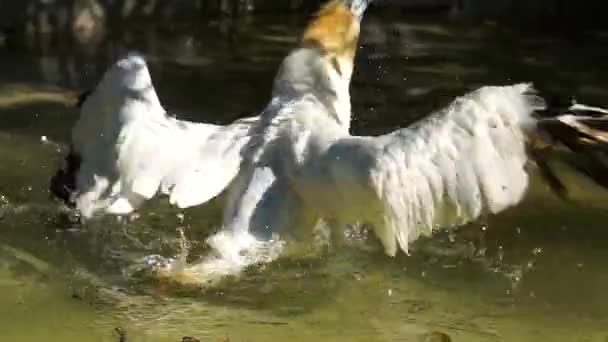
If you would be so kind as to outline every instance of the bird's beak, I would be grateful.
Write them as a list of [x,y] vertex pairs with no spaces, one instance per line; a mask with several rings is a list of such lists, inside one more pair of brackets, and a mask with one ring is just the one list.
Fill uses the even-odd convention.
[[350,10],[356,18],[360,21],[361,21],[365,12],[367,8],[373,1],[374,0],[344,0],[345,2],[346,7],[350,9]]

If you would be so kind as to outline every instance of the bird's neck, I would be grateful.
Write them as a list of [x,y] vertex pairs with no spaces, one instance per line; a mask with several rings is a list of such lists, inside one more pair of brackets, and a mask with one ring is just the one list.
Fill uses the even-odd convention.
[[285,58],[275,78],[272,97],[281,99],[281,103],[287,103],[301,99],[313,97],[326,107],[328,114],[335,118],[340,124],[348,129],[350,125],[351,110],[349,89],[353,66],[351,58],[338,58],[328,55],[316,48],[298,48]]
[[342,0],[332,0],[324,5],[308,24],[303,33],[300,46],[285,58],[275,80],[273,92],[273,98],[281,97],[283,103],[307,96],[313,96],[327,108],[327,113],[336,119],[340,125],[349,129],[351,116],[351,109],[349,89],[360,30],[360,17],[365,6],[361,7],[358,17]]

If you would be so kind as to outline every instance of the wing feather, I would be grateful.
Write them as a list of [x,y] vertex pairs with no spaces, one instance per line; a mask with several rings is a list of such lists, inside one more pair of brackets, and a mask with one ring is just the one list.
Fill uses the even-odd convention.
[[[338,192],[346,193],[350,198],[341,202],[344,208],[338,209],[344,213],[352,213],[348,206],[368,209],[357,214],[375,225],[376,232],[389,254],[394,255],[398,246],[407,253],[409,244],[421,235],[429,235],[435,228],[462,224],[474,220],[484,213],[496,213],[516,204],[521,200],[528,186],[528,176],[524,167],[528,158],[526,152],[526,132],[534,127],[532,115],[540,103],[528,83],[505,87],[485,87],[457,99],[446,108],[411,126],[380,137],[349,137],[339,140],[328,149],[324,159]],[[355,194],[352,189],[367,188]]]
[[162,106],[154,89],[146,63],[142,57],[132,53],[117,62],[108,70],[99,84],[83,104],[80,117],[73,130],[72,139],[72,149],[82,158],[76,179],[75,204],[86,218],[99,211],[117,214],[127,214],[160,191],[170,196],[170,202],[182,208],[204,203],[223,191],[237,174],[241,161],[240,149],[246,143],[249,127],[257,118],[244,119],[227,126],[182,121],[169,116]]

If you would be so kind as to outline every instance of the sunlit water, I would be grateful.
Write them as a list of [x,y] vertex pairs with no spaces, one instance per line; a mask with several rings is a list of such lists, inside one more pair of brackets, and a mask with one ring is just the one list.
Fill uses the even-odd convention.
[[[47,194],[48,180],[58,164],[76,114],[64,92],[92,86],[114,56],[124,47],[135,47],[147,54],[155,84],[163,103],[182,118],[224,123],[260,110],[268,98],[272,77],[281,58],[294,43],[298,18],[262,18],[245,20],[227,37],[222,24],[132,27],[96,47],[76,48],[60,43],[32,42],[28,48],[0,47],[0,237],[0,341],[119,341],[115,328],[124,330],[127,341],[178,341],[186,335],[209,341],[435,341],[429,335],[441,331],[456,341],[608,341],[608,196],[593,192],[584,183],[576,183],[575,196],[587,200],[586,204],[560,202],[541,186],[534,188],[525,203],[498,216],[489,217],[451,234],[443,233],[419,243],[411,256],[385,257],[376,241],[363,231],[351,231],[344,246],[327,249],[292,243],[286,246],[285,256],[272,263],[252,267],[239,277],[230,277],[207,287],[189,284],[179,285],[149,276],[149,262],[174,257],[193,266],[210,251],[204,240],[218,228],[221,202],[183,212],[169,208],[163,200],[146,205],[138,219],[122,223],[108,217],[81,226],[72,226]],[[608,92],[606,41],[589,39],[572,41],[515,33],[492,25],[456,26],[439,17],[404,17],[399,21],[371,16],[366,20],[353,83],[354,132],[373,135],[406,124],[467,90],[483,84],[534,80],[540,88],[576,95],[588,102],[601,104]]]

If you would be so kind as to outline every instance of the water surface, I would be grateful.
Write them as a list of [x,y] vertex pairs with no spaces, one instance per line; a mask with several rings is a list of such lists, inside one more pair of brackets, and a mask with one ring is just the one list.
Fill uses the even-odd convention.
[[[448,334],[456,341],[607,341],[608,337],[608,230],[608,198],[579,182],[574,191],[587,204],[559,202],[542,186],[534,187],[526,201],[516,208],[460,229],[454,234],[443,233],[418,244],[411,256],[386,257],[372,237],[356,236],[338,250],[298,252],[267,265],[251,268],[241,278],[230,278],[209,288],[178,287],[151,279],[138,270],[138,260],[147,255],[176,256],[180,245],[178,228],[182,229],[191,244],[189,261],[194,262],[208,251],[203,239],[216,230],[220,215],[220,203],[186,211],[184,220],[162,200],[147,204],[136,221],[124,224],[110,217],[80,227],[69,224],[47,192],[48,180],[62,156],[76,112],[65,92],[91,87],[118,52],[135,47],[148,56],[153,79],[163,103],[181,118],[222,123],[255,113],[264,106],[277,65],[292,45],[303,19],[293,17],[257,17],[240,20],[235,27],[218,22],[207,24],[186,22],[170,26],[140,24],[125,28],[96,45],[83,46],[39,39],[0,48],[0,241],[0,335],[6,341],[118,341],[115,328],[125,330],[128,341],[179,341],[182,336],[194,336],[205,341],[424,341],[433,331]],[[352,88],[355,134],[379,134],[406,124],[479,85],[534,81],[540,89],[576,95],[586,102],[601,104],[608,90],[606,34],[565,39],[518,32],[494,24],[456,25],[439,16],[406,16],[398,19],[371,15],[365,22]],[[40,142],[43,135],[53,143]]]

